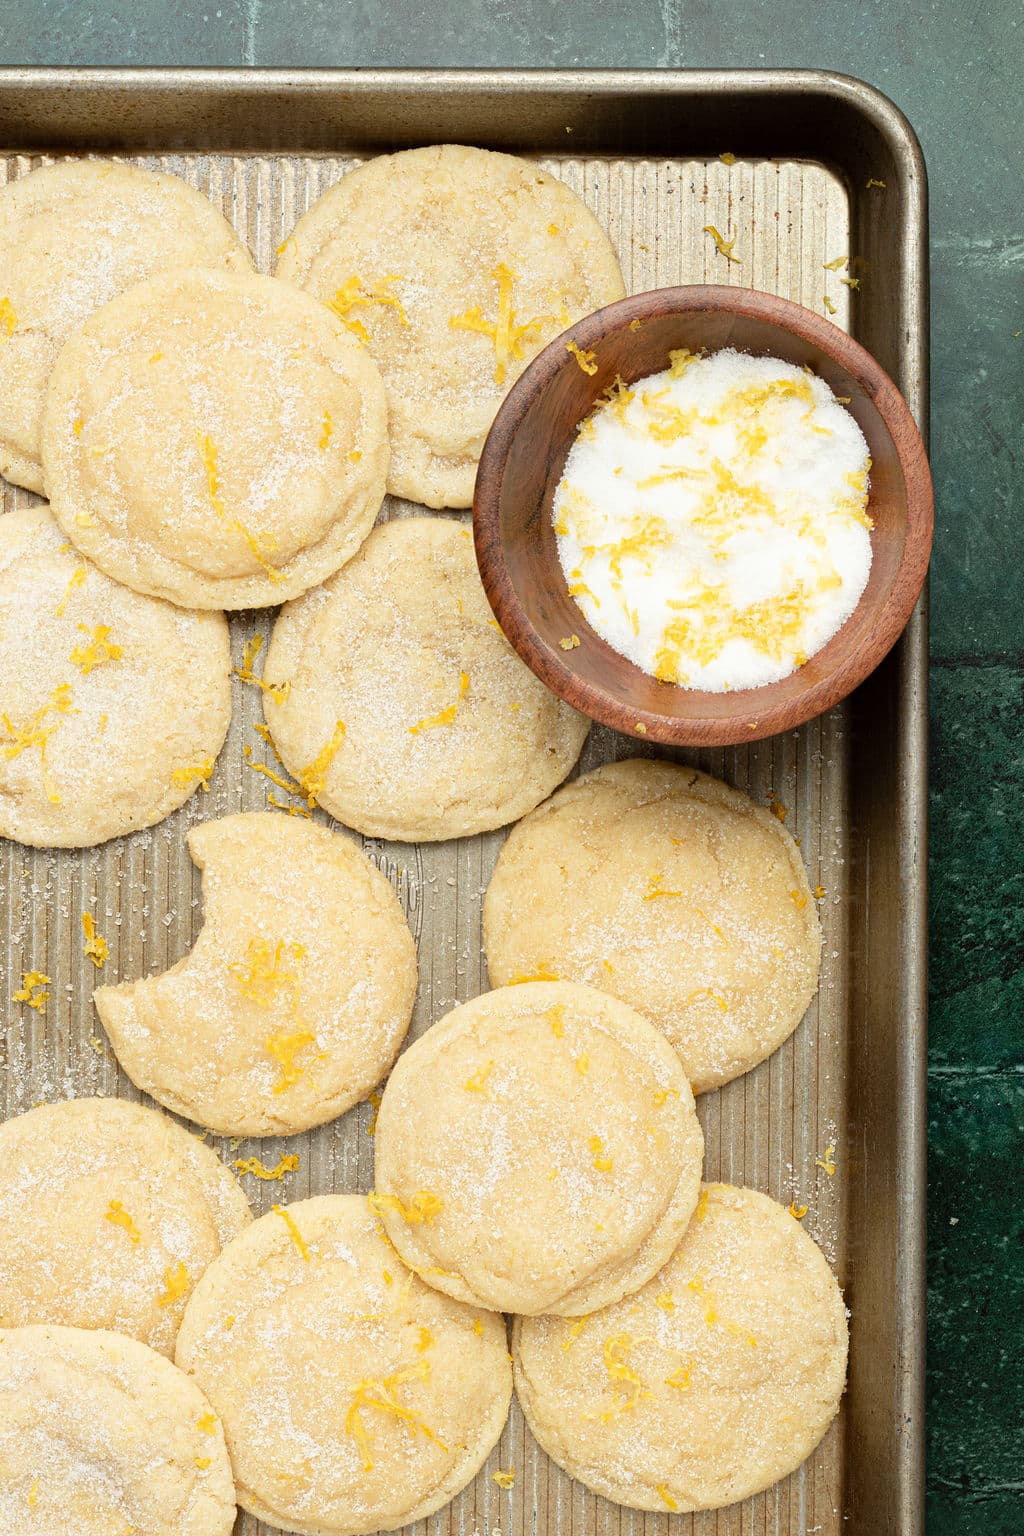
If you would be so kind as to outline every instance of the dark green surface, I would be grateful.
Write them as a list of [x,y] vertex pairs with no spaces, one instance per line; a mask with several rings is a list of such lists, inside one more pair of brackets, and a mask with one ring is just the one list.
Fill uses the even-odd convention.
[[108,7],[57,0],[0,0],[0,62],[54,64],[807,66],[855,74],[883,89],[906,111],[922,139],[931,177],[933,248],[933,458],[938,496],[938,532],[933,581],[933,998],[930,1091],[929,1536],[1020,1536],[1024,1528],[1024,1193],[1020,1145],[1024,1122],[1024,619],[1019,556],[1024,518],[1022,423],[1024,414],[1024,240],[1022,230],[1024,15],[1018,0],[991,0],[979,7],[948,0],[913,6],[900,0],[829,0],[768,6],[757,0],[684,4],[682,0],[498,0],[476,5],[410,0],[223,0],[203,5],[130,0]]

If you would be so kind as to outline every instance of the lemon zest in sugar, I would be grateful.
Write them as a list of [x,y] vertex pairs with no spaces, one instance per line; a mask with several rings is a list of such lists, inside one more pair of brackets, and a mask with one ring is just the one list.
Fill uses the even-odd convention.
[[605,1154],[601,1138],[595,1135],[588,1139],[588,1148],[592,1156],[594,1169],[600,1172],[608,1172],[612,1170],[613,1164],[613,1159]]
[[546,324],[558,320],[554,315],[540,315],[521,323],[517,323],[518,317],[512,306],[513,287],[518,275],[503,264],[499,264],[490,275],[498,286],[497,317],[492,321],[485,320],[480,305],[474,306],[459,316],[451,317],[449,323],[450,328],[478,333],[492,340],[495,356],[494,382],[498,385],[505,384],[509,363],[524,358],[523,342]]
[[432,1224],[434,1218],[443,1207],[443,1202],[438,1196],[427,1191],[422,1190],[416,1192],[408,1204],[403,1203],[396,1195],[388,1194],[370,1193],[367,1197],[370,1210],[379,1215],[386,1210],[392,1210],[409,1225]]
[[590,1319],[591,1314],[587,1314],[574,1319],[568,1326],[561,1346],[563,1351],[568,1351],[579,1337],[584,1327]]
[[291,1213],[283,1206],[276,1204],[272,1206],[273,1213],[279,1215],[284,1222],[291,1240],[299,1252],[303,1260],[308,1263],[310,1259],[309,1249]]
[[85,911],[81,916],[84,938],[84,955],[92,960],[93,965],[98,969],[102,968],[108,956],[108,945],[106,939],[96,931],[94,920],[91,913]]
[[326,784],[328,771],[345,738],[347,726],[339,719],[330,738],[318,754],[299,774],[299,783],[304,794],[309,808],[313,809]]
[[125,1209],[121,1201],[117,1200],[111,1200],[104,1215],[105,1220],[125,1230],[133,1245],[138,1245],[141,1240],[141,1235],[131,1216]]
[[239,1174],[249,1174],[262,1181],[281,1181],[286,1173],[298,1169],[300,1161],[299,1154],[283,1154],[276,1165],[272,1168],[265,1166],[256,1156],[234,1161],[232,1165]]
[[362,1380],[352,1389],[353,1401],[346,1415],[345,1432],[355,1440],[362,1455],[364,1471],[371,1471],[374,1465],[372,1457],[370,1437],[362,1417],[364,1411],[371,1408],[393,1416],[424,1435],[446,1453],[448,1448],[429,1427],[418,1412],[401,1403],[397,1395],[399,1388],[417,1380],[426,1380],[429,1374],[429,1362],[421,1360],[415,1364],[401,1369],[380,1380]]
[[32,970],[22,973],[22,986],[12,994],[12,1002],[23,1002],[30,1008],[41,1013],[45,1012],[46,1003],[50,994],[44,989],[50,985],[51,978],[42,972]]
[[172,1305],[188,1291],[190,1279],[188,1269],[182,1261],[178,1261],[175,1266],[169,1266],[165,1271],[164,1279],[166,1289],[158,1298],[158,1305],[162,1308],[166,1308]]
[[229,516],[223,498],[223,486],[218,468],[216,445],[210,435],[201,433],[197,435],[201,459],[206,475],[209,500],[216,514],[229,530],[241,534],[254,558],[270,579],[275,583],[281,580],[280,572],[269,562],[266,556],[276,548],[277,542],[273,536],[263,533],[254,533],[237,517]]
[[197,780],[204,793],[209,793],[209,782],[216,762],[212,756],[208,756],[198,762],[177,768],[172,771],[172,781],[177,787],[185,788]]
[[254,663],[264,644],[263,636],[258,634],[253,636],[245,643],[241,666],[235,669],[236,674],[242,681],[252,684],[273,698],[276,703],[281,703],[290,693],[290,681],[280,685],[268,684],[253,671]]
[[435,715],[424,718],[408,728],[410,734],[418,734],[426,730],[451,724],[455,719],[459,704],[465,696],[468,690],[470,681],[468,672],[461,672],[460,677],[458,698],[455,702]]
[[588,375],[592,376],[597,373],[598,365],[596,354],[592,351],[582,349],[571,339],[566,345],[567,352],[573,356],[581,370]]
[[396,312],[401,326],[408,326],[409,322],[403,304],[397,295],[391,292],[390,286],[402,279],[396,274],[391,274],[367,285],[357,274],[350,277],[335,293],[332,299],[327,301],[327,305],[341,321],[343,325],[365,344],[370,340],[369,333],[360,319],[352,314],[353,309],[375,305],[392,309]]

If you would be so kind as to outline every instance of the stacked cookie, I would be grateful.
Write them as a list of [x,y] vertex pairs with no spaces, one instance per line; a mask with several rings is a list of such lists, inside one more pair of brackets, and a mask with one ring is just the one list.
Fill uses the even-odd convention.
[[[800,1464],[834,1417],[845,1375],[846,1318],[831,1270],[795,1218],[757,1192],[701,1183],[703,1140],[693,1097],[753,1067],[795,1030],[816,988],[820,932],[800,855],[779,822],[725,785],[672,763],[620,762],[558,789],[581,753],[589,722],[544,689],[506,643],[483,595],[468,529],[458,520],[412,514],[375,526],[387,491],[433,509],[468,507],[479,450],[501,399],[532,356],[576,318],[624,293],[608,236],[570,190],[531,163],[446,145],[377,158],[339,181],[299,222],[267,278],[211,203],[173,177],[90,161],[38,170],[0,196],[0,468],[49,500],[0,519],[0,834],[37,846],[84,847],[157,822],[210,782],[230,721],[229,612],[281,604],[260,684],[281,809],[205,821],[187,839],[203,878],[204,922],[193,949],[166,973],[98,988],[94,1002],[121,1064],[136,1085],[171,1111],[223,1136],[293,1135],[341,1116],[392,1072],[379,1107],[374,1194],[320,1196],[250,1219],[239,1185],[211,1151],[160,1113],[104,1099],[37,1108],[0,1128],[7,1182],[0,1205],[0,1530],[227,1535],[238,1503],[289,1532],[370,1533],[426,1517],[467,1485],[499,1439],[515,1386],[534,1435],[558,1464],[607,1497],[647,1510],[707,1509],[748,1496]],[[397,1060],[418,988],[416,949],[393,888],[349,837],[311,820],[317,808],[364,836],[418,842],[462,837],[515,822],[486,897],[483,938],[493,990],[438,1020]]]

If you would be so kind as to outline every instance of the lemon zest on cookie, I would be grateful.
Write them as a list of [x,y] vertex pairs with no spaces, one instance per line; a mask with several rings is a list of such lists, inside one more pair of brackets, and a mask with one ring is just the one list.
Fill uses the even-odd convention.
[[336,724],[331,737],[314,759],[300,772],[299,781],[302,792],[306,795],[307,805],[311,809],[316,805],[318,797],[325,787],[328,771],[346,736],[346,726],[340,719]]
[[681,1391],[690,1389],[692,1376],[692,1362],[687,1362],[680,1365],[670,1377],[664,1379],[666,1385]]
[[17,325],[17,315],[9,297],[5,296],[0,299],[0,329],[5,339],[12,335]]
[[182,1261],[178,1261],[175,1266],[166,1268],[164,1277],[166,1289],[158,1298],[158,1305],[163,1308],[173,1305],[188,1289],[190,1279],[188,1269]]
[[679,1503],[671,1496],[664,1484],[658,1484],[656,1490],[669,1510],[675,1512],[679,1511]]
[[707,1188],[701,1190],[698,1200],[695,1212],[695,1219],[699,1221],[704,1221],[707,1215],[709,1195]]
[[33,1480],[30,1487],[27,1501],[29,1508],[33,1508],[37,1505],[38,1499],[38,1492],[40,1484],[40,1480],[37,1475]]
[[285,1173],[297,1170],[300,1162],[299,1154],[283,1154],[274,1168],[268,1168],[255,1156],[246,1159],[236,1160],[232,1165],[235,1170],[241,1174],[250,1174],[262,1181],[281,1181]]
[[[443,1200],[428,1191],[420,1190],[415,1193],[407,1206],[396,1195],[371,1192],[367,1197],[370,1210],[379,1215],[386,1210],[393,1210],[409,1225],[432,1224],[434,1217],[443,1207]],[[442,1274],[446,1271],[435,1271]]]
[[212,1458],[208,1457],[194,1457],[194,1463],[196,1468],[202,1471],[207,1469],[212,1463]]
[[656,1299],[656,1305],[661,1309],[669,1313],[675,1311],[675,1304],[674,1299],[671,1293],[667,1291],[658,1292]]
[[494,1065],[493,1058],[467,1079],[464,1085],[466,1091],[482,1094],[486,1093],[486,1085],[487,1079]]
[[29,1008],[44,1013],[49,994],[45,989],[50,983],[50,977],[42,972],[29,971],[22,973],[22,987],[12,994],[12,1001],[26,1003]]
[[420,1431],[446,1454],[448,1448],[429,1427],[418,1412],[400,1403],[396,1395],[399,1388],[415,1380],[426,1380],[429,1374],[429,1362],[421,1360],[414,1365],[403,1368],[380,1380],[362,1380],[353,1389],[353,1401],[346,1415],[345,1432],[355,1439],[362,1453],[364,1471],[373,1470],[369,1435],[362,1419],[362,1410],[372,1408],[390,1414],[411,1426],[414,1431]]
[[217,1424],[217,1419],[214,1413],[208,1410],[201,1415],[197,1422],[197,1426],[201,1432],[212,1435],[216,1432]]
[[248,943],[246,961],[230,962],[227,969],[236,979],[242,994],[266,1009],[271,1007],[278,992],[283,990],[289,995],[293,1017],[298,1017],[300,979],[296,970],[285,970],[282,962],[290,963],[297,968],[306,955],[305,947],[298,943],[279,940],[274,946],[267,940],[255,936]]
[[474,1319],[473,1326],[473,1332],[478,1336],[482,1336],[484,1331],[482,1320],[478,1317]]
[[664,1105],[670,1097],[678,1099],[679,1095],[677,1090],[669,1088],[656,1091],[654,1098],[655,1106],[660,1107]]
[[[611,1406],[596,1415],[605,1423],[634,1408],[641,1400],[650,1398],[651,1393],[644,1389],[641,1377],[625,1363],[625,1357],[633,1342],[629,1334],[619,1334],[606,1339],[603,1349],[604,1362],[612,1389],[613,1399]],[[592,1418],[593,1414],[583,1415]]]
[[681,897],[684,893],[679,890],[666,889],[664,885],[664,874],[654,872],[649,876],[647,888],[643,896],[643,901],[649,901],[663,897]]
[[568,1351],[579,1336],[585,1325],[589,1321],[591,1314],[581,1316],[570,1323],[565,1338],[562,1343],[562,1351]]
[[112,632],[110,626],[100,624],[90,631],[89,626],[80,623],[77,628],[92,637],[86,646],[79,645],[71,652],[70,659],[81,671],[84,675],[88,675],[96,667],[107,661],[119,659],[123,654],[123,647],[106,639]]
[[57,617],[62,617],[65,611],[67,603],[73,591],[84,584],[88,568],[84,565],[79,565],[73,571],[63,595],[55,611]]
[[329,409],[325,409],[323,417],[322,430],[318,445],[321,450],[325,450],[329,444],[333,431],[333,419]]
[[589,1069],[590,1061],[588,1054],[582,1054],[575,1058],[575,1062],[576,1070],[582,1075],[586,1075]]
[[395,308],[401,325],[408,326],[409,322],[403,306],[398,296],[390,292],[388,286],[400,280],[399,275],[391,274],[369,285],[363,283],[357,274],[350,277],[335,293],[333,299],[327,300],[327,305],[337,316],[345,327],[365,343],[369,341],[369,333],[359,319],[351,315],[352,309],[376,304]]
[[[696,990],[687,995],[684,1006],[701,997],[708,997],[717,1004],[721,1011],[728,1012],[728,1003],[722,995],[709,987],[705,987]],[[721,930],[716,928],[716,932],[721,936]]]
[[562,1038],[564,1034],[564,1026],[565,1004],[556,1004],[546,1011],[546,1015],[551,1027],[552,1032],[556,1038]]
[[105,1220],[124,1229],[133,1245],[138,1245],[141,1240],[141,1235],[132,1218],[119,1200],[111,1200],[104,1215]]
[[461,672],[458,699],[454,703],[433,716],[422,719],[408,729],[410,734],[417,734],[428,729],[451,724],[455,719],[459,703],[465,696],[468,690],[470,680],[468,673]]
[[604,1172],[612,1171],[613,1160],[604,1154],[602,1139],[596,1135],[589,1138],[588,1146],[593,1158],[593,1166],[597,1171]]
[[241,667],[235,669],[237,675],[242,681],[253,684],[265,693],[271,695],[276,703],[281,703],[290,693],[290,681],[277,685],[265,683],[262,678],[256,675],[253,670],[253,665],[264,644],[263,636],[258,634],[253,636],[245,643]]
[[505,1490],[509,1490],[514,1486],[516,1473],[514,1468],[511,1468],[507,1471],[497,1470],[492,1475],[492,1480],[501,1488]]
[[492,322],[484,320],[480,305],[473,306],[461,315],[449,319],[450,328],[475,332],[490,338],[494,346],[495,358],[494,382],[500,386],[505,383],[509,361],[522,360],[524,356],[522,344],[529,334],[556,319],[554,315],[541,315],[517,325],[517,317],[512,305],[512,291],[517,275],[502,263],[489,275],[498,283],[498,306],[496,319]]
[[571,339],[566,345],[567,352],[573,356],[581,370],[588,375],[593,376],[598,371],[598,364],[596,354],[592,351],[582,349]]
[[97,933],[91,912],[83,912],[81,918],[85,942],[83,952],[86,957],[90,958],[97,969],[102,968],[108,956],[108,944],[104,937]]
[[209,499],[214,511],[229,530],[240,534],[247,544],[253,556],[272,582],[281,581],[281,574],[265,556],[276,548],[278,542],[271,534],[255,534],[237,517],[229,517],[223,498],[223,487],[217,467],[217,448],[210,434],[197,434],[201,458],[206,474]]
[[273,1090],[275,1095],[282,1093],[296,1082],[305,1069],[296,1064],[295,1059],[298,1053],[308,1045],[315,1043],[315,1036],[305,1028],[294,1032],[268,1036],[265,1042],[265,1050],[279,1063],[281,1075]]
[[177,787],[186,788],[194,781],[198,782],[204,793],[209,793],[209,781],[214,769],[215,759],[208,755],[202,761],[182,767],[177,768],[172,771],[172,781]]
[[424,1326],[419,1326],[419,1339],[416,1346],[418,1352],[423,1353],[431,1347],[435,1342],[435,1337],[429,1328]]
[[274,1204],[272,1208],[273,1213],[278,1214],[284,1222],[290,1237],[305,1262],[309,1262],[310,1258],[308,1247],[294,1219],[288,1210],[279,1204]]
[[513,978],[508,985],[518,985],[541,981],[559,981],[559,977],[550,967],[547,963],[542,961],[533,973],[519,975]]

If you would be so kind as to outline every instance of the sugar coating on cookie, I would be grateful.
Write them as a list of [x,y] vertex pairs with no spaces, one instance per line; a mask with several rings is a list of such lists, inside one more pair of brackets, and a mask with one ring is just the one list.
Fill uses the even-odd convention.
[[208,783],[231,720],[229,630],[222,614],[191,611],[130,591],[70,548],[45,506],[13,510],[0,520],[0,834],[36,846],[86,847],[159,821]]
[[40,168],[0,189],[0,473],[17,484],[42,493],[41,418],[51,368],[64,342],[102,305],[148,277],[173,268],[191,266],[248,272],[252,268],[251,255],[215,204],[176,176],[103,160],[70,160]]
[[484,942],[492,986],[538,972],[597,986],[641,1009],[674,1043],[696,1093],[713,1089],[755,1066],[779,1046],[799,1024],[817,988],[821,938],[818,919],[799,850],[777,818],[742,794],[697,770],[668,762],[633,759],[603,766],[567,785],[513,829],[499,857],[484,904]]
[[622,276],[610,239],[589,209],[565,183],[517,157],[456,144],[414,149],[372,159],[334,184],[303,217],[282,247],[277,273],[309,290],[336,311],[379,363],[387,386],[391,420],[392,456],[388,490],[432,507],[469,507],[482,444],[501,401],[529,361],[552,339],[584,315],[624,295]]
[[704,1188],[695,1218],[673,1257],[640,1293],[574,1324],[552,1316],[517,1320],[513,1334],[516,1392],[534,1436],[559,1466],[609,1500],[641,1509],[691,1511],[725,1506],[755,1494],[796,1469],[819,1443],[837,1411],[844,1386],[848,1326],[840,1290],[822,1253],[793,1217],[775,1201],[752,1190],[714,1183]]
[[167,972],[144,980],[99,988],[93,999],[119,1060],[134,1082],[167,1107],[225,1136],[290,1134],[333,1119],[368,1093],[390,1067],[408,1027],[416,992],[416,948],[393,887],[348,836],[272,812],[255,812],[205,822],[188,834],[189,851],[203,873],[204,924],[191,952]]
[[547,1312],[578,1316],[641,1288],[676,1247],[697,1202],[704,1143],[692,1095],[674,1052],[659,1031],[632,1008],[596,990],[567,983],[532,982],[492,992],[454,1009],[401,1056],[384,1091],[376,1126],[374,1205],[402,1258],[450,1295],[493,1309],[529,1315]]
[[87,1098],[40,1106],[0,1125],[0,1165],[6,1170],[0,1193],[0,1328],[39,1323],[110,1329],[141,1340],[170,1356],[186,1301],[205,1268],[250,1219],[246,1199],[234,1177],[211,1150],[159,1112],[115,1099]]
[[231,1536],[236,1510],[231,1470],[220,1422],[198,1388],[169,1361],[138,1341],[112,1332],[30,1325],[0,1332],[0,1531],[16,1536],[122,1536]]
[[189,607],[232,609],[277,604],[324,580],[350,558],[371,528],[383,498],[388,457],[386,404],[382,379],[368,352],[324,306],[290,284],[262,276],[187,269],[161,275],[129,290],[96,312],[64,346],[52,370],[43,423],[44,476],[54,513],[69,540],[110,575],[132,587]]
[[196,1380],[222,1419],[241,1506],[277,1528],[320,1536],[356,1536],[409,1524],[439,1509],[470,1481],[501,1434],[511,1402],[511,1377],[504,1321],[445,1298],[409,1271],[394,1253],[364,1197],[332,1194],[274,1209],[230,1245],[207,1272],[192,1299],[178,1340],[177,1363]]
[[493,618],[478,574],[469,529],[449,520],[410,517],[376,527],[357,557],[327,585],[284,607],[274,629],[263,679],[279,691],[264,707],[274,743],[290,773],[330,814],[366,835],[414,841],[461,837],[503,825],[539,803],[569,772],[581,749],[590,722],[544,688],[510,647]]

